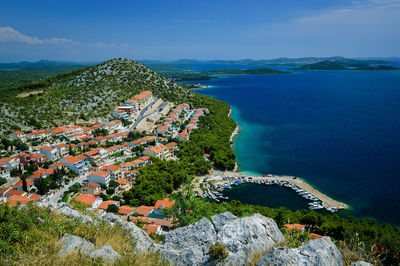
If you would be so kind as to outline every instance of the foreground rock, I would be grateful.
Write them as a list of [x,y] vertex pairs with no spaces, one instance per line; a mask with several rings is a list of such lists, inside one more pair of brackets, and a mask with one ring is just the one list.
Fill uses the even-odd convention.
[[243,218],[239,218],[228,212],[211,217],[212,222],[205,218],[189,226],[177,229],[165,236],[165,242],[157,248],[163,257],[170,262],[182,265],[204,264],[213,263],[213,259],[207,254],[211,245],[218,243],[223,243],[226,247],[229,253],[228,257],[224,260],[223,264],[231,264],[242,265],[251,260],[252,256],[257,252],[263,252],[270,249],[275,244],[284,240],[283,236],[276,224],[272,219],[257,214]]
[[[147,233],[138,227],[133,223],[122,220],[120,217],[110,213],[106,213],[101,216],[97,215],[98,219],[93,219],[88,215],[82,214],[76,210],[68,206],[64,203],[57,204],[41,203],[37,205],[42,208],[49,208],[57,212],[66,216],[75,218],[79,219],[83,222],[93,223],[95,225],[99,223],[99,219],[102,220],[112,226],[119,225],[123,228],[127,230],[130,237],[135,243],[135,251],[140,252],[146,252],[154,248],[154,242]],[[92,210],[88,207],[87,212],[89,212]],[[93,212],[94,216],[98,213]]]
[[114,262],[120,258],[121,256],[115,251],[114,251],[112,247],[108,245],[105,245],[99,249],[96,250],[91,252],[89,255],[90,257],[95,258],[95,259],[100,258],[104,261],[110,262]]
[[134,250],[138,252],[145,252],[149,251],[153,249],[155,245],[153,240],[151,239],[147,233],[135,225],[134,223],[125,221],[123,220],[119,217],[115,215],[110,213],[107,213],[102,216],[103,220],[111,225],[114,225],[119,224],[123,228],[129,231],[129,235],[135,242],[135,248]]
[[329,237],[323,237],[319,239],[312,240],[298,248],[288,248],[286,247],[272,248],[270,252],[264,256],[257,262],[257,266],[270,265],[324,265],[339,266],[343,265],[343,258],[336,246]]
[[73,252],[79,252],[83,254],[89,254],[92,250],[96,249],[94,245],[88,241],[80,237],[68,234],[66,234],[59,240],[59,244],[61,244],[61,248],[59,252],[60,255],[64,255]]

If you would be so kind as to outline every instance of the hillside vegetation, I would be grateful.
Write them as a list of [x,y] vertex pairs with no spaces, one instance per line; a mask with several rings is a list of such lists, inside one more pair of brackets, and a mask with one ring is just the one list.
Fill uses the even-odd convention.
[[61,74],[34,82],[14,87],[0,91],[0,134],[11,130],[39,128],[48,128],[67,123],[77,123],[82,113],[87,117],[93,119],[104,118],[110,115],[112,109],[134,95],[144,90],[152,90],[155,96],[174,102],[186,99],[192,93],[182,87],[162,77],[143,65],[128,59],[117,58],[95,66],[91,66],[70,72]]

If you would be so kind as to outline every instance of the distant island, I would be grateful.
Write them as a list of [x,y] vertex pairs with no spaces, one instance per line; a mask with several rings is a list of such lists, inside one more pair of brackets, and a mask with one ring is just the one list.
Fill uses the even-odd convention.
[[252,69],[246,69],[242,70],[238,69],[229,69],[213,70],[198,72],[160,72],[161,75],[171,80],[179,82],[190,81],[199,81],[210,80],[217,77],[212,75],[246,75],[269,74],[289,74],[289,72],[282,71],[270,68],[256,68]]
[[287,74],[291,72],[282,71],[270,68],[255,68],[253,69],[247,69],[243,70],[235,69],[227,69],[215,70],[205,71],[201,72],[201,73],[213,75],[222,74],[269,74]]
[[354,65],[331,61],[325,60],[327,61],[316,62],[318,63],[307,64],[293,68],[289,69],[294,71],[299,70],[394,70],[399,69],[394,67],[386,65],[373,65],[366,63],[359,63]]

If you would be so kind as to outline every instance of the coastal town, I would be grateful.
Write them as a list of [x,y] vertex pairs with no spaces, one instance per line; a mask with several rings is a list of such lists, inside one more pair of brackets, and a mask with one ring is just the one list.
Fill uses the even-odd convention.
[[72,202],[81,203],[98,211],[115,213],[133,222],[141,222],[148,234],[162,234],[168,232],[172,226],[172,219],[162,213],[161,209],[173,207],[174,202],[168,199],[158,200],[154,206],[132,206],[119,204],[123,193],[135,185],[135,179],[141,169],[156,159],[177,160],[178,144],[188,140],[192,131],[198,127],[199,117],[209,114],[208,108],[192,109],[188,103],[175,104],[155,97],[151,91],[146,90],[126,101],[111,112],[109,120],[99,121],[92,125],[65,125],[49,130],[14,131],[8,137],[8,146],[2,150],[0,162],[0,200],[13,206],[30,202],[62,203]]

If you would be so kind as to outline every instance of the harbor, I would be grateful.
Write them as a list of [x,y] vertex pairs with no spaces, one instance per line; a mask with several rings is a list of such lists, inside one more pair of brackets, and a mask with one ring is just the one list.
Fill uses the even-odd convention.
[[347,209],[349,207],[345,203],[339,202],[317,190],[300,178],[292,176],[266,175],[262,176],[248,175],[237,172],[216,172],[212,175],[203,177],[198,184],[204,184],[197,187],[197,192],[204,197],[219,202],[225,200],[229,200],[229,198],[225,196],[223,192],[237,186],[244,184],[256,184],[266,186],[279,186],[294,191],[301,198],[307,201],[307,207],[312,210],[320,210],[324,209],[332,213],[333,213],[339,210]]

